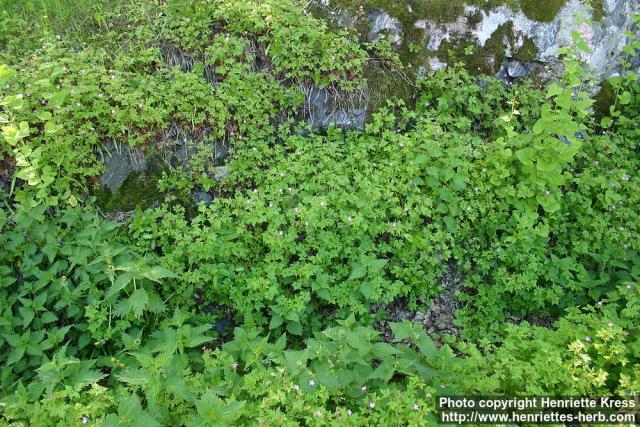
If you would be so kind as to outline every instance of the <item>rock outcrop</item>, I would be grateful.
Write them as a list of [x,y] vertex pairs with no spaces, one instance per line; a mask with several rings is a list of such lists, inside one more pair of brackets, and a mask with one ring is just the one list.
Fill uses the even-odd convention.
[[[559,47],[573,44],[572,32],[576,31],[581,34],[592,52],[581,54],[591,70],[598,78],[603,79],[616,73],[627,39],[625,32],[633,28],[633,14],[640,11],[640,4],[635,0],[599,0],[597,10],[592,10],[584,0],[557,1],[557,14],[553,18],[543,22],[535,20],[542,13],[532,13],[530,2],[520,1],[521,7],[513,9],[503,5],[487,9],[483,9],[452,0],[452,4],[460,5],[457,16],[450,15],[435,16],[432,11],[438,2],[431,0],[422,0],[422,11],[417,11],[412,0],[406,0],[394,3],[386,10],[375,8],[359,14],[343,1],[322,0],[327,17],[337,25],[366,29],[366,38],[372,41],[384,36],[391,37],[396,45],[415,50],[418,43],[423,47],[420,67],[437,71],[449,61],[463,59],[476,65],[481,62],[478,58],[448,58],[449,51],[457,49],[461,57],[464,46],[475,46],[472,55],[479,56],[486,64],[470,71],[487,73],[492,72],[497,75],[518,78],[530,75],[541,68],[535,65],[551,65],[556,62],[556,52]],[[380,2],[364,1],[372,7],[378,6]],[[456,10],[452,5],[447,11]]]

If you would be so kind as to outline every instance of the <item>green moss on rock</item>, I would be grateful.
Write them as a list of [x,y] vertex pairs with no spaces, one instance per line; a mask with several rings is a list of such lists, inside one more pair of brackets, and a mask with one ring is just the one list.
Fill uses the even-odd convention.
[[610,106],[614,105],[616,101],[616,93],[611,83],[607,80],[603,80],[600,84],[600,90],[595,97],[595,106],[594,104],[596,119],[598,120],[606,116],[610,116]]
[[604,18],[605,14],[604,5],[604,1],[602,0],[590,0],[591,6],[593,9],[593,20],[596,21],[600,21]]
[[96,192],[96,203],[102,209],[109,212],[113,212],[118,211],[123,212],[130,211],[139,206],[143,208],[147,208],[162,200],[162,195],[157,188],[157,181],[160,176],[159,173],[143,174],[135,172],[129,175],[121,186],[117,191],[113,192],[105,186]]
[[365,75],[372,90],[369,108],[369,112],[373,112],[386,105],[387,100],[392,99],[402,99],[408,107],[413,107],[415,99],[414,98],[416,91],[412,80],[399,75],[393,70],[388,69],[372,64],[367,67],[365,71]]
[[533,20],[541,22],[548,22],[554,19],[565,4],[567,0],[521,0],[521,9],[527,17]]
[[532,61],[536,59],[539,52],[539,50],[536,45],[534,41],[529,37],[525,37],[524,41],[521,47],[517,51],[514,55],[514,59],[521,61]]
[[462,37],[450,41],[444,40],[441,44],[437,52],[438,58],[442,61],[451,64],[458,62],[464,63],[466,69],[473,75],[482,74],[494,74],[498,72],[506,56],[507,47],[513,47],[515,40],[515,35],[513,31],[513,24],[509,22],[499,26],[487,41],[484,46],[474,46],[471,54],[464,52],[468,45],[468,38]]
[[483,19],[483,15],[481,11],[475,11],[477,12],[470,14],[472,15],[467,16],[467,22],[471,25],[476,25],[481,23]]

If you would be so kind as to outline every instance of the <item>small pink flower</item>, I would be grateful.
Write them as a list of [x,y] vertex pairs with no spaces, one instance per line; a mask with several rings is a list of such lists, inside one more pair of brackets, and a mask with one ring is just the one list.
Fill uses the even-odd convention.
[[376,405],[375,404],[374,402],[369,402],[368,406],[370,407],[368,408],[374,409]]

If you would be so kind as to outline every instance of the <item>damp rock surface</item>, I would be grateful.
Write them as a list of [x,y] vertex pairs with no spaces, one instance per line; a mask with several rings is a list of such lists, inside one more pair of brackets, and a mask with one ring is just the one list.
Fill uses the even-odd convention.
[[341,94],[331,92],[327,89],[313,87],[306,91],[306,115],[313,128],[317,130],[322,129],[326,129],[333,125],[333,126],[347,130],[357,130],[363,128],[367,114],[367,107],[357,100],[349,99],[340,99]]
[[147,159],[144,153],[140,150],[133,149],[127,144],[120,144],[109,142],[104,147],[99,154],[104,165],[104,170],[100,178],[101,185],[108,187],[111,191],[115,191],[119,189],[131,173],[144,173],[147,168]]
[[387,12],[381,11],[374,11],[369,14],[369,20],[371,24],[371,29],[368,35],[369,41],[375,41],[379,39],[384,32],[388,32],[393,38],[394,43],[399,44],[402,39],[402,30],[400,22],[397,18],[390,16]]

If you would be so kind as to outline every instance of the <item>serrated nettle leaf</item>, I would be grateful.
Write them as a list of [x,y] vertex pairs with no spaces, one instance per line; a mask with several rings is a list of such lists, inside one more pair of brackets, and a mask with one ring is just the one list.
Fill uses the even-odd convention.
[[373,301],[377,300],[377,291],[378,291],[377,287],[374,282],[368,281],[364,281],[360,286],[360,290],[364,296],[368,301]]
[[273,315],[271,318],[270,324],[269,327],[271,329],[275,329],[282,325],[284,321],[284,319],[282,316],[278,315]]
[[12,347],[5,362],[7,366],[12,365],[22,360],[23,357],[27,348],[21,346],[19,347]]
[[286,325],[286,327],[287,331],[294,335],[300,336],[303,333],[302,326],[299,322],[293,321],[288,321]]
[[115,375],[116,379],[122,382],[133,385],[144,385],[149,384],[152,378],[149,372],[141,368],[127,368],[124,372]]
[[157,282],[163,279],[175,277],[175,274],[169,270],[165,268],[157,266],[154,266],[148,269],[142,271],[142,275],[146,278]]
[[149,298],[148,293],[143,289],[141,288],[136,290],[127,298],[117,303],[113,313],[120,317],[125,317],[131,314],[139,318],[143,313],[149,302]]
[[18,311],[19,311],[22,318],[23,327],[25,328],[30,324],[33,319],[35,315],[35,313],[33,309],[29,307],[26,307],[22,306],[24,307],[19,307]]
[[[3,410],[19,423],[71,424],[138,425],[244,425],[259,419],[268,425],[303,419],[305,423],[329,423],[363,404],[374,406],[356,416],[405,424],[429,411],[422,403],[427,393],[548,394],[630,394],[635,383],[634,320],[638,318],[634,234],[638,227],[636,168],[637,79],[628,62],[607,82],[595,107],[584,67],[575,59],[576,50],[590,47],[580,38],[564,49],[566,75],[543,89],[517,80],[508,85],[491,78],[476,77],[455,66],[416,81],[410,106],[393,103],[373,114],[364,130],[344,132],[336,126],[322,133],[277,125],[285,117],[297,117],[309,95],[297,88],[323,87],[333,96],[358,97],[362,68],[395,70],[394,49],[375,46],[377,60],[369,65],[365,50],[354,56],[342,35],[325,36],[325,25],[310,14],[289,14],[290,2],[267,0],[247,9],[246,1],[214,2],[218,7],[157,8],[143,0],[142,16],[133,11],[120,23],[118,10],[97,14],[112,38],[126,30],[126,55],[65,39],[14,59],[11,51],[24,37],[15,31],[4,55],[23,66],[0,102],[5,129],[0,158],[0,278],[0,345],[6,345],[1,379],[9,397]],[[143,199],[155,192],[155,172],[129,177],[121,189],[94,201],[89,197],[107,169],[95,157],[104,142],[113,158],[160,154],[184,146],[189,161],[172,157],[159,186],[168,203],[137,201],[138,186]],[[388,345],[381,332],[397,310],[426,313],[425,321],[391,325],[398,342]],[[157,64],[175,49],[196,62],[188,72]],[[456,320],[436,320],[440,299],[456,298]],[[213,140],[233,146],[233,154],[224,158],[229,174],[218,182],[220,158]],[[162,34],[163,55],[135,40],[145,33]],[[109,217],[133,210],[129,198],[140,207],[123,224],[103,222],[94,205]],[[589,356],[589,367],[607,373],[607,382],[590,381],[581,355]],[[216,196],[210,205],[192,209],[192,195],[202,191]],[[219,342],[210,338],[212,326],[224,331],[237,324],[238,328]],[[437,327],[440,348],[425,334],[423,323]],[[520,319],[554,319],[553,328],[523,323]],[[16,123],[24,120],[38,129],[30,135]],[[30,38],[40,40],[38,25],[30,22]],[[277,342],[264,329],[286,330]],[[249,400],[247,413],[230,396]],[[108,372],[119,376],[113,385],[101,377]],[[444,336],[454,325],[459,336]],[[83,364],[97,356],[100,364]],[[522,372],[534,373],[523,383]]]
[[70,377],[70,384],[76,387],[84,387],[91,384],[96,383],[106,377],[107,375],[97,370],[83,369]]
[[352,264],[352,270],[348,280],[354,280],[362,278],[366,275],[367,270],[366,265],[363,264],[359,262],[356,262]]
[[392,323],[389,325],[394,334],[394,338],[398,341],[408,339],[413,337],[414,335],[413,329],[409,323],[405,321],[401,323]]
[[105,294],[105,296],[107,299],[111,298],[116,295],[117,295],[133,281],[133,274],[128,273],[124,273],[119,275],[115,280],[112,286],[109,288]]
[[562,93],[563,91],[562,87],[558,84],[558,83],[554,82],[549,85],[549,86],[547,90],[547,98],[552,98],[550,97],[556,96]]

